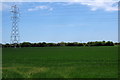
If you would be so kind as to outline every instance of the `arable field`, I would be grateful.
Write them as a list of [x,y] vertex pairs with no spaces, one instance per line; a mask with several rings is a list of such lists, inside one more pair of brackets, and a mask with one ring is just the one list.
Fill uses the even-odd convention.
[[118,56],[118,50],[117,46],[111,46],[109,47],[106,46],[102,47],[50,47],[26,48],[15,48],[17,49],[11,48],[3,48],[2,61],[3,59],[3,69],[2,67],[3,73],[3,78],[116,78],[118,73],[117,66],[118,68],[118,60],[117,62]]

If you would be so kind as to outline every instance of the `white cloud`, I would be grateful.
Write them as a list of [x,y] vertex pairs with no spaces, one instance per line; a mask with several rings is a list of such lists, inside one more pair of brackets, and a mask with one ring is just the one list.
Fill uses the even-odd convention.
[[8,5],[4,3],[0,3],[0,11],[1,11],[5,10],[10,9],[10,5]]
[[36,7],[28,9],[28,11],[32,11],[43,10],[47,10],[52,11],[54,9],[48,6],[36,6]]
[[89,8],[93,11],[100,9],[102,9],[106,11],[117,11],[118,9],[118,0],[69,0],[70,3],[68,4],[72,4],[77,3],[78,5],[78,3],[82,5],[87,5],[85,6],[91,7]]
[[[64,2],[69,3],[69,5],[77,3],[78,4],[84,5],[90,7],[91,10],[94,11],[101,9],[107,11],[117,11],[118,9],[118,4],[117,4],[119,0],[1,0],[4,2],[9,2],[7,1],[12,2]],[[35,8],[29,9],[29,11],[32,11],[38,10],[42,9],[38,7],[37,9],[37,7]],[[52,10],[52,8],[47,8],[47,10]]]

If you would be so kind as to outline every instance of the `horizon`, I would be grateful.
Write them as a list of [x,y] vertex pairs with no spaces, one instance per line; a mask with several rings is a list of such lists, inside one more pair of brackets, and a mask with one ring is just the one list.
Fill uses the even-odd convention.
[[[61,43],[86,43],[87,44],[89,42],[27,42],[28,43],[52,43],[56,44]],[[91,42],[104,42],[102,41],[88,41]],[[11,43],[0,43],[1,44],[13,44]],[[19,43],[17,44],[26,43],[26,42],[27,41],[24,42]],[[113,41],[105,41],[105,43],[107,42],[111,42]],[[120,42],[113,42],[114,43],[120,43]]]

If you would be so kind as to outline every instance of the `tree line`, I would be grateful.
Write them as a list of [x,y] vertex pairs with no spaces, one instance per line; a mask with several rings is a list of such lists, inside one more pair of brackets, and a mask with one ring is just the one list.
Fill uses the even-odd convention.
[[[106,41],[108,42],[104,41],[97,41],[93,42],[82,43],[74,42],[67,42],[53,43],[48,43],[44,42],[36,43],[25,42],[18,44],[17,43],[17,48],[18,46],[23,47],[51,47],[64,46],[109,46],[120,45],[120,43],[114,43],[111,41]],[[15,44],[11,44],[5,43],[7,44],[2,44],[2,47],[13,47],[14,45]]]

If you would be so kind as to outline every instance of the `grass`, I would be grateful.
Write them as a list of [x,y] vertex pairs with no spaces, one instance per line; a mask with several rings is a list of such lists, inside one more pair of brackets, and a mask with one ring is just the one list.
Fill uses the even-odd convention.
[[2,54],[3,62],[3,78],[117,78],[118,70],[117,71],[118,64],[117,60],[119,59],[117,57],[118,53],[117,46],[113,46],[109,47],[103,46],[105,47],[50,47],[28,48],[15,48],[17,49],[11,48],[3,48],[3,56]]

